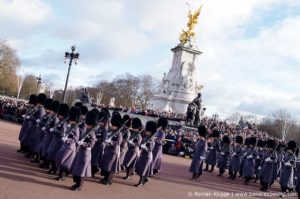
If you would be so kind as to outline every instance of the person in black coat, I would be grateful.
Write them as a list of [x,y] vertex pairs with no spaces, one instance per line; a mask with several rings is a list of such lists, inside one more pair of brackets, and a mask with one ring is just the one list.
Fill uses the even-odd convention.
[[227,167],[228,161],[228,157],[230,153],[230,138],[228,136],[224,136],[222,139],[222,143],[220,155],[218,161],[219,172],[218,176],[222,176],[224,174],[225,170]]
[[212,135],[212,141],[209,147],[208,148],[208,153],[206,159],[206,167],[204,171],[208,171],[209,167],[210,164],[211,166],[211,170],[210,168],[209,172],[213,172],[216,164],[217,158],[217,153],[220,149],[220,139],[219,141],[220,134],[218,130],[213,130]]
[[245,156],[245,160],[243,168],[243,173],[245,181],[244,182],[245,185],[248,185],[249,181],[254,178],[255,168],[255,164],[256,152],[255,148],[256,144],[256,137],[250,137],[250,146],[247,151],[244,155]]
[[235,140],[235,144],[233,148],[232,149],[231,157],[229,165],[229,175],[231,176],[227,177],[232,180],[235,180],[237,176],[237,172],[239,171],[241,161],[240,159],[243,154],[241,145],[243,144],[243,137],[241,136],[236,136]]

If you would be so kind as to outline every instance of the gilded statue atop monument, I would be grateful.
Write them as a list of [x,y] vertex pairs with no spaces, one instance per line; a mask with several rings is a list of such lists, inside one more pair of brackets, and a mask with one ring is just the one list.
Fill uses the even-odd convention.
[[194,28],[197,23],[198,23],[198,18],[201,12],[202,6],[202,4],[193,14],[190,9],[188,16],[189,20],[187,24],[188,30],[183,30],[183,31],[180,36],[179,39],[181,43],[181,44],[185,44],[189,39],[191,37],[195,36]]

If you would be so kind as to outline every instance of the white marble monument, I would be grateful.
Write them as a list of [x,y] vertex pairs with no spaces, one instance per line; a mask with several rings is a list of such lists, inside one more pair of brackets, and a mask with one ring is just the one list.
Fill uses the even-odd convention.
[[188,30],[183,32],[180,37],[180,44],[175,47],[176,48],[171,49],[174,54],[171,68],[168,73],[169,74],[164,74],[160,84],[159,93],[153,97],[152,104],[151,108],[155,110],[173,112],[182,113],[186,113],[188,104],[194,99],[201,90],[203,86],[199,85],[195,78],[195,64],[198,56],[202,53],[196,45],[194,35],[193,28],[197,22],[197,18],[199,15],[201,10],[201,6],[193,15],[190,11],[189,15]]

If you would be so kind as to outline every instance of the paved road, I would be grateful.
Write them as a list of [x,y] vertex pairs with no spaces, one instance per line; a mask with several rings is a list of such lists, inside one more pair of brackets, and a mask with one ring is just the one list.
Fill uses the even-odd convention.
[[[217,173],[206,173],[196,181],[190,181],[191,174],[188,171],[191,160],[165,155],[163,158],[163,167],[162,172],[150,180],[150,182],[143,187],[137,188],[133,185],[138,182],[138,177],[134,176],[131,180],[123,180],[124,173],[118,173],[112,186],[105,186],[97,182],[101,179],[99,175],[92,179],[87,179],[82,190],[78,192],[71,191],[70,187],[73,183],[70,177],[65,181],[61,182],[55,181],[53,176],[46,174],[45,170],[38,168],[36,164],[30,163],[23,155],[16,152],[19,146],[17,138],[21,126],[1,121],[0,122],[0,199],[13,199],[17,198],[24,199],[29,199],[40,198],[45,199],[70,198],[75,199],[84,198],[99,199],[103,198],[112,199],[124,198],[137,199],[156,199],[209,198],[275,198],[273,197],[251,197],[248,192],[257,193],[263,193],[258,191],[258,184],[252,183],[248,186],[244,186],[240,179],[233,181],[229,180],[225,177],[217,177]],[[279,191],[277,184],[271,191]],[[247,194],[247,196],[235,196],[235,194]]]

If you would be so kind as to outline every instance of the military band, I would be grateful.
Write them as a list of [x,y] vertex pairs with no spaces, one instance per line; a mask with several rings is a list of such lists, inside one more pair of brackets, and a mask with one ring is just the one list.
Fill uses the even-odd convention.
[[[82,189],[84,178],[93,177],[98,173],[102,176],[100,182],[105,185],[111,185],[115,174],[125,169],[124,179],[129,179],[136,174],[140,177],[137,187],[145,185],[153,175],[157,174],[161,170],[162,156],[162,149],[165,142],[165,137],[168,126],[168,119],[161,117],[157,122],[148,121],[144,128],[141,120],[137,117],[132,119],[126,114],[122,117],[120,113],[114,111],[111,116],[108,110],[104,108],[100,111],[94,109],[90,111],[81,103],[77,103],[72,107],[47,98],[44,93],[37,95],[30,95],[29,100],[29,108],[24,116],[24,120],[19,134],[20,148],[17,152],[22,152],[35,163],[42,161],[39,167],[49,169],[48,174],[59,174],[55,179],[63,181],[71,173],[75,184],[70,188],[75,191]],[[287,192],[300,191],[300,164],[298,155],[299,149],[295,141],[289,141],[286,145],[268,137],[263,139],[253,134],[252,136],[238,135],[233,136],[216,128],[211,131],[204,126],[198,126],[198,138],[195,145],[193,158],[189,170],[192,174],[192,180],[198,179],[203,173],[203,167],[205,163],[205,171],[213,173],[215,166],[219,168],[218,176],[224,176],[228,170],[228,178],[236,181],[238,172],[243,179],[245,185],[259,181],[261,191],[267,191],[278,180],[283,197]]]

